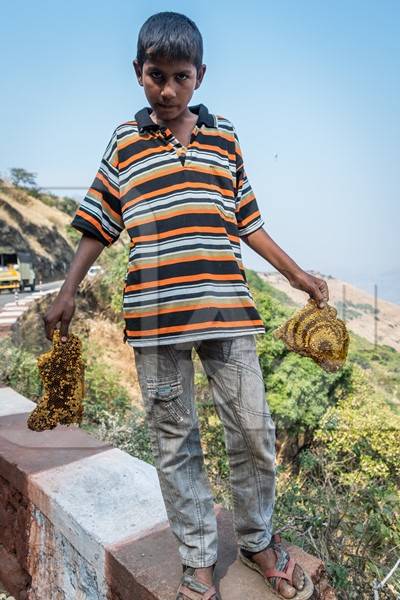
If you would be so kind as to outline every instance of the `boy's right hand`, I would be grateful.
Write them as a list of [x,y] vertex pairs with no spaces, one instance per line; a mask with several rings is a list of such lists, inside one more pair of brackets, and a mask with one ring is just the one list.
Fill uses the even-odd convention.
[[62,291],[58,295],[53,303],[46,312],[43,318],[45,326],[46,338],[51,341],[52,341],[54,329],[60,321],[60,331],[61,341],[64,342],[67,340],[69,325],[75,311],[75,300],[73,295]]

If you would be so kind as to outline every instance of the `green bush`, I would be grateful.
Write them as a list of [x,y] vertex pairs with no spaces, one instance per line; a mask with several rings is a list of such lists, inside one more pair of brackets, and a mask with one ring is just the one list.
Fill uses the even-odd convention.
[[98,410],[96,416],[97,424],[94,428],[93,423],[82,422],[82,428],[93,434],[96,438],[110,443],[120,449],[127,452],[131,455],[150,464],[154,465],[154,460],[151,447],[149,432],[144,413],[142,410],[136,407],[131,407],[122,415],[119,411],[111,412],[107,410]]
[[[29,193],[34,196],[40,200],[45,204],[49,206],[54,207],[64,212],[70,216],[74,216],[77,209],[77,202],[73,199],[69,197],[65,196],[58,196],[50,192],[40,192],[40,188],[39,190],[31,190]],[[80,239],[80,232],[77,232]]]
[[273,372],[265,374],[268,401],[278,429],[290,436],[302,432],[311,432],[315,430],[328,407],[336,404],[339,398],[348,392],[352,369],[351,365],[344,365],[337,373],[328,373],[323,370],[310,359],[290,352],[284,358]]
[[81,232],[80,232],[70,225],[68,223],[65,227],[66,233],[72,244],[76,245],[77,246],[82,236]]
[[0,354],[1,358],[0,365],[0,382],[5,385],[11,387],[16,391],[30,399],[34,400],[38,400],[42,392],[42,386],[37,365],[37,361],[35,356],[27,350],[20,349],[12,345],[8,338],[0,339]]
[[119,382],[118,374],[104,361],[98,358],[101,354],[101,350],[100,346],[91,342],[89,347],[87,339],[82,339],[83,345],[82,352],[85,362],[85,392],[84,415],[86,421],[93,423],[99,423],[101,414],[106,411],[123,415],[130,405],[130,401],[129,396],[126,390]]
[[101,264],[105,271],[99,282],[99,295],[102,303],[110,307],[113,316],[118,319],[122,318],[123,299],[123,295],[125,284],[125,277],[128,259],[128,251],[125,245],[118,244],[108,248],[107,252],[103,252],[101,256]]
[[[374,391],[361,369],[356,367],[352,375],[352,391],[338,400],[337,405],[329,407],[321,419],[320,426],[315,432],[312,446],[301,453],[298,460],[300,468],[297,477],[283,465],[278,482],[276,517],[282,528],[289,527],[288,538],[320,556],[324,561],[341,599],[371,598],[373,579],[381,580],[395,563],[400,542],[400,452],[399,448],[400,430],[400,419]],[[400,592],[400,579],[398,574],[389,582],[393,588]]]

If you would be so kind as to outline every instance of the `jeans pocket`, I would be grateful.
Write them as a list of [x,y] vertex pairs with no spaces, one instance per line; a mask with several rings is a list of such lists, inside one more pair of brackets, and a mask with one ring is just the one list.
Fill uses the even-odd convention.
[[220,341],[220,348],[221,356],[224,362],[228,362],[231,353],[231,349],[233,340],[234,339],[230,338],[223,339],[223,337]]
[[152,411],[152,415],[153,419],[156,423],[167,422],[179,423],[183,421],[185,416],[191,414],[188,408],[184,403],[182,398],[183,390],[182,378],[178,376],[179,377],[147,378],[147,393]]

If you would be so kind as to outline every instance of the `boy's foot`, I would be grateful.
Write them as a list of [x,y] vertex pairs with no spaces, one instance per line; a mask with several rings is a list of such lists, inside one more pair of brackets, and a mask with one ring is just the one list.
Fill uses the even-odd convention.
[[182,576],[180,585],[177,592],[176,600],[219,600],[215,587],[213,584],[213,574],[215,566],[215,562],[214,565],[203,568],[197,568],[186,566]]
[[252,553],[240,549],[240,558],[244,563],[258,571],[278,597],[284,599],[304,600],[309,598],[312,594],[313,586],[311,579],[303,570],[299,564],[294,562],[293,558],[289,554],[282,546],[279,534],[274,534],[268,547],[260,552]]

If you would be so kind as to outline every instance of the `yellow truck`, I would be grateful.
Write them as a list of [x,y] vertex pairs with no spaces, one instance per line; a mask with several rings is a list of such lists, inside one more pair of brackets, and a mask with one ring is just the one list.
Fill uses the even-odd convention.
[[25,251],[18,251],[10,246],[0,246],[0,291],[4,289],[10,291],[17,289],[22,292],[25,288],[29,287],[31,291],[35,291],[36,279],[35,273],[33,268],[32,257],[30,253]]

